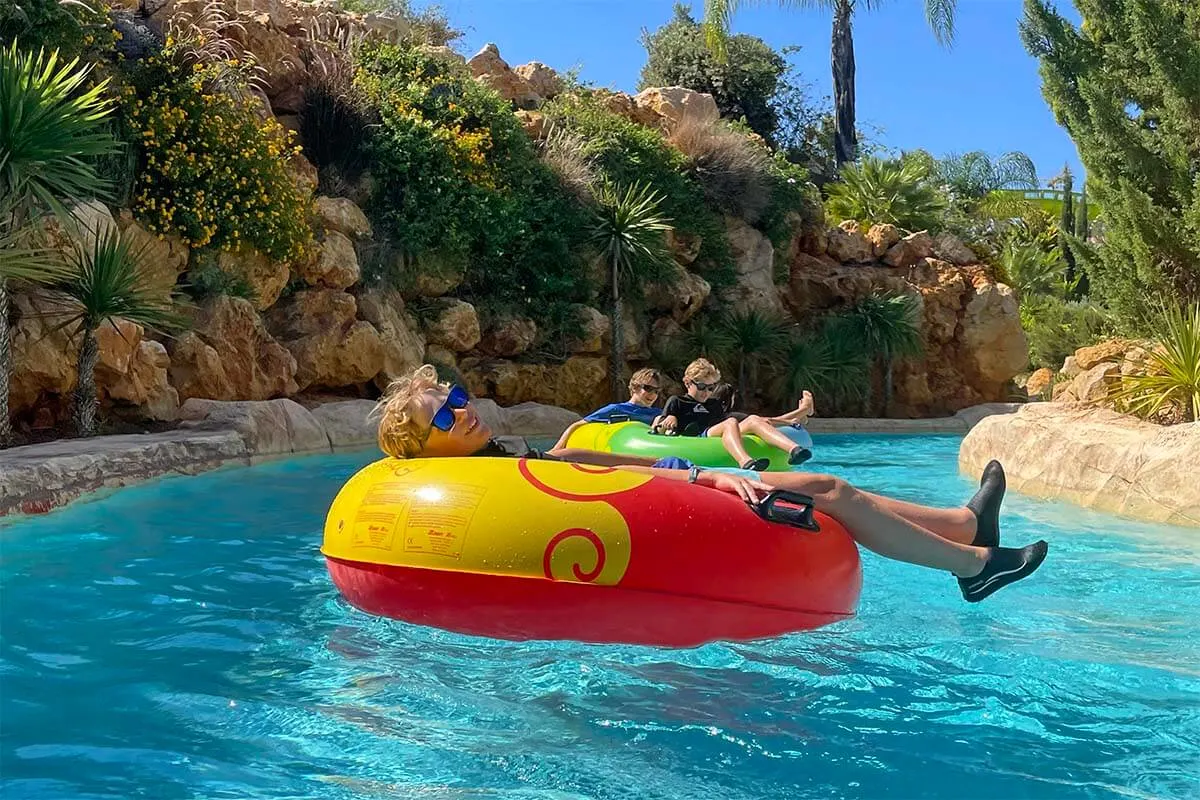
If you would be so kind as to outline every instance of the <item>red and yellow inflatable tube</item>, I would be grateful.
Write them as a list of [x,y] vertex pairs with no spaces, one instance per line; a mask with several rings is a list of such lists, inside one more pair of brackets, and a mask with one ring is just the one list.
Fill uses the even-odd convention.
[[838,522],[816,511],[817,531],[764,520],[736,495],[625,470],[537,460],[494,458],[400,460],[387,458],[367,466],[349,480],[335,498],[327,518],[322,549],[332,580],[347,600],[362,611],[463,633],[515,640],[554,639],[687,647],[718,639],[747,640],[815,628],[854,615],[862,587],[858,547]]

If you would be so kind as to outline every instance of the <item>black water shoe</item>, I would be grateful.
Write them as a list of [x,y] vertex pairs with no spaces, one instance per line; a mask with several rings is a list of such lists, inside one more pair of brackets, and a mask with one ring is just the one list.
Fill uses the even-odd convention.
[[788,464],[794,466],[802,464],[811,459],[812,455],[810,450],[800,446],[796,446],[790,452],[788,458]]
[[1005,548],[999,547],[989,548],[990,555],[982,571],[976,576],[969,578],[957,578],[964,598],[968,602],[979,602],[996,591],[1033,573],[1042,563],[1047,555],[1048,545],[1043,539],[1024,548]]
[[770,462],[768,458],[760,458],[758,459],[752,459],[741,465],[741,468],[745,470],[752,470],[757,472],[766,470],[770,467]]
[[980,489],[967,505],[977,519],[977,532],[971,545],[985,547],[998,547],[1000,543],[999,513],[1006,489],[1006,479],[1002,465],[997,460],[991,460],[985,468],[980,483]]

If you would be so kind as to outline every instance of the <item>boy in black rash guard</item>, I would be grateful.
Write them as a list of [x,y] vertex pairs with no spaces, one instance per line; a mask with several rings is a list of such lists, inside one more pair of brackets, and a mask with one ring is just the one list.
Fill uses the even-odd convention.
[[684,385],[690,394],[683,396],[672,396],[666,404],[662,415],[655,420],[652,429],[661,432],[677,431],[685,435],[708,437],[720,437],[727,451],[743,469],[763,471],[769,466],[768,459],[751,459],[742,441],[742,435],[756,434],[767,443],[787,452],[789,464],[799,464],[812,455],[807,449],[799,446],[775,428],[768,420],[754,414],[741,420],[728,416],[722,403],[712,397],[720,382],[720,372],[710,361],[700,358],[688,365],[684,375]]

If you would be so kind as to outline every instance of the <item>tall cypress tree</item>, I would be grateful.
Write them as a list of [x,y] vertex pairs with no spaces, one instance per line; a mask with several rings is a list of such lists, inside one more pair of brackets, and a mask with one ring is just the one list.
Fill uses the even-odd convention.
[[[1080,197],[1076,209],[1076,214],[1074,226],[1074,233],[1075,241],[1079,242],[1077,249],[1086,248],[1090,233],[1090,226],[1088,216],[1087,186],[1085,182],[1081,187]],[[1083,266],[1077,264],[1076,268],[1078,272],[1078,281],[1075,286],[1073,296],[1076,298],[1089,296],[1090,290],[1090,282],[1087,271]]]
[[1073,175],[1068,165],[1064,165],[1060,180],[1063,193],[1063,200],[1059,225],[1059,244],[1066,267],[1065,274],[1066,282],[1070,287],[1075,281],[1076,266],[1074,254],[1070,246],[1069,238],[1074,234],[1075,218],[1073,204]]
[[1045,99],[1075,142],[1088,174],[1089,189],[1102,207],[1105,226],[1102,246],[1078,248],[1094,286],[1115,311],[1134,324],[1145,317],[1156,294],[1167,294],[1179,300],[1200,299],[1200,101],[1200,4],[1194,0],[1073,0],[1084,21],[1079,29],[1055,10],[1048,0],[1026,0],[1021,32],[1027,50],[1039,59]]

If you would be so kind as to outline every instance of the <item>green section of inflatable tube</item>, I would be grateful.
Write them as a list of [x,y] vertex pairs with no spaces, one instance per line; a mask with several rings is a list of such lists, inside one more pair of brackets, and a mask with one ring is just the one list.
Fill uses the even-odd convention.
[[[673,456],[687,459],[700,466],[719,467],[739,467],[726,451],[720,439],[700,437],[670,436],[651,433],[648,425],[638,422],[587,423],[571,434],[566,446],[621,454],[643,456],[658,459]],[[772,471],[785,471],[789,469],[786,452],[768,445],[756,436],[745,436],[743,442],[752,458],[768,458]],[[807,431],[792,429],[789,437],[803,446],[812,447]]]

